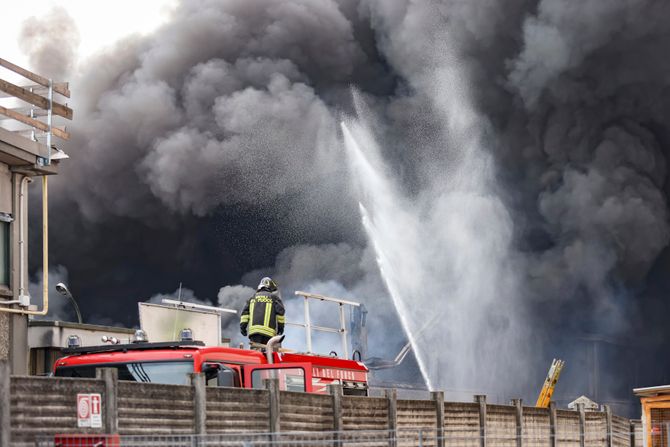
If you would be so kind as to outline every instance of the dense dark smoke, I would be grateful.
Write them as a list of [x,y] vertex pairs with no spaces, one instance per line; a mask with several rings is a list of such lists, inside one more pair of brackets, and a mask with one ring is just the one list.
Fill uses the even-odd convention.
[[[516,1],[496,2],[351,0],[325,1],[211,1],[179,4],[172,20],[150,36],[129,38],[91,59],[74,82],[76,120],[72,125],[73,140],[64,147],[71,156],[54,182],[53,261],[67,267],[73,290],[80,293],[84,315],[134,324],[135,301],[175,290],[180,280],[202,299],[240,308],[244,289],[225,289],[240,283],[251,287],[261,274],[276,274],[289,296],[297,288],[319,288],[366,301],[379,328],[398,324],[363,231],[338,127],[341,117],[353,115],[351,88],[358,92],[390,170],[409,196],[421,199],[427,190],[479,178],[457,170],[471,145],[493,158],[487,166],[494,174],[483,187],[505,206],[512,231],[503,271],[513,271],[518,297],[478,310],[487,314],[511,305],[528,314],[527,329],[545,347],[526,361],[538,383],[518,385],[529,396],[540,383],[547,360],[558,353],[579,360],[595,334],[615,348],[604,361],[616,366],[632,360],[622,356],[621,340],[642,340],[653,349],[666,349],[667,329],[658,316],[666,313],[668,221],[667,178],[670,102],[667,22],[670,5],[653,1]],[[628,388],[663,381],[669,368],[659,364],[602,392],[600,398],[625,397]],[[565,399],[588,391],[576,360]],[[386,344],[378,334],[377,353],[388,355],[405,340],[399,328]],[[427,292],[447,287],[437,272],[425,286]],[[34,67],[42,67],[41,46],[29,46]],[[494,289],[503,278],[480,278]],[[503,323],[490,327],[490,338],[506,328]]]

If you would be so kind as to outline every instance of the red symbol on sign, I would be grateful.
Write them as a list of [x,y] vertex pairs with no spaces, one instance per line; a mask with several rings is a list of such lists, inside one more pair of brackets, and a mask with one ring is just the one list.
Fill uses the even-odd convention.
[[100,395],[96,394],[92,394],[91,397],[91,415],[100,415],[101,411],[100,400]]
[[89,419],[89,410],[90,406],[89,401],[89,395],[78,395],[77,409],[78,413],[78,419]]

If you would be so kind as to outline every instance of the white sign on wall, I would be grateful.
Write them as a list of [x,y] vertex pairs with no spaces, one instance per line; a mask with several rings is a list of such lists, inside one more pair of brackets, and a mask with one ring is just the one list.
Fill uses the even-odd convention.
[[77,396],[77,411],[78,427],[102,428],[102,419],[101,414],[102,412],[101,395],[97,393],[85,394],[79,393]]

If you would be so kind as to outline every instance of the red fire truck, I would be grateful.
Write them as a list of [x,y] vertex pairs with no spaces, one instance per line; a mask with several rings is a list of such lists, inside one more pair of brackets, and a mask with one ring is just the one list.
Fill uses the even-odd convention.
[[206,346],[201,342],[188,340],[152,343],[142,341],[126,344],[115,344],[80,348],[74,340],[71,346],[63,351],[68,355],[57,360],[54,365],[53,374],[58,377],[95,377],[97,368],[117,368],[119,380],[171,384],[190,384],[190,373],[204,373],[207,385],[248,388],[264,388],[263,380],[271,377],[278,378],[281,390],[326,394],[328,383],[342,383],[344,395],[368,395],[368,369],[363,363],[353,360],[310,354],[283,352],[275,352],[269,344],[267,353],[249,349],[242,349],[220,346]]

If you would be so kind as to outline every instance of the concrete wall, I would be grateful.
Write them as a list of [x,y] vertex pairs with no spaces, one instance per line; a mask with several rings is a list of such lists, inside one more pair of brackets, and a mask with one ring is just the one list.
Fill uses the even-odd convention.
[[95,433],[93,429],[77,429],[76,406],[77,393],[104,393],[104,383],[98,380],[61,378],[57,380],[46,378],[27,376],[12,376],[11,381],[11,407],[10,424],[2,425],[1,430],[7,430],[11,425],[11,434],[12,446],[34,446],[35,435],[49,435],[60,432],[66,432]]
[[[9,170],[9,166],[4,163],[0,163],[0,212],[11,214],[16,217],[12,205],[13,189],[12,176]],[[11,345],[12,341],[11,332],[13,318],[7,314],[0,313],[0,359],[9,359],[12,351]],[[0,284],[0,300],[9,300],[13,299],[13,295],[10,284]],[[13,246],[11,246],[10,255],[10,260],[15,251]],[[12,237],[10,232],[10,244],[15,238]],[[10,277],[13,269],[14,268],[10,268]],[[10,227],[15,227],[14,222]]]
[[332,397],[327,395],[315,395],[303,393],[291,392],[282,392],[280,400],[280,426],[283,431],[332,431],[334,426],[333,415]]
[[119,433],[131,435],[160,434],[184,434],[193,433],[194,408],[194,391],[192,387],[184,386],[119,381],[118,386],[118,427]]
[[269,392],[265,390],[251,390],[228,388],[206,388],[206,433],[218,434],[236,432],[270,432],[270,423],[268,415],[269,404]]
[[[28,222],[27,187],[24,202],[23,215],[21,215],[21,208],[20,185],[24,175],[11,172],[9,166],[4,163],[0,163],[0,212],[9,214],[14,219],[9,225],[9,279],[8,284],[0,284],[0,300],[17,300],[22,285],[26,295],[29,281],[28,269]],[[27,328],[28,318],[23,315],[0,313],[0,359],[8,358],[12,365],[12,372],[16,374],[26,374],[28,366]],[[22,226],[24,237],[22,245],[24,252],[23,267],[24,275],[21,283],[20,270],[20,232]]]
[[[573,447],[629,447],[637,442],[630,433],[632,424],[629,420],[603,412],[570,411],[517,406],[487,405],[482,395],[477,403],[444,403],[442,393],[433,393],[432,400],[397,400],[395,391],[382,398],[346,396],[341,395],[341,388],[333,387],[331,396],[278,391],[276,385],[265,390],[253,390],[205,387],[202,376],[194,375],[193,386],[183,386],[128,382],[118,382],[113,370],[106,370],[96,379],[47,378],[28,376],[12,376],[10,381],[0,380],[0,408],[11,412],[0,411],[0,442],[11,434],[12,446],[34,445],[35,436],[59,433],[118,433],[122,435],[207,433],[214,434],[281,431],[321,432],[326,431],[397,430],[401,432],[422,429],[424,446],[492,447],[560,446]],[[101,393],[103,403],[103,429],[78,429],[76,417],[76,393]],[[418,441],[405,440],[397,445],[418,445]],[[7,366],[6,362],[0,362],[0,377]],[[444,440],[436,438],[439,433],[444,434]]]
[[9,331],[10,327],[10,319],[9,314],[4,313],[0,313],[0,360],[9,360],[10,333]]

